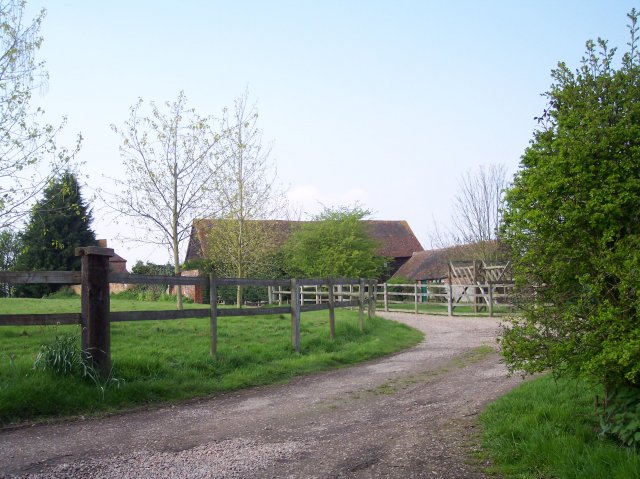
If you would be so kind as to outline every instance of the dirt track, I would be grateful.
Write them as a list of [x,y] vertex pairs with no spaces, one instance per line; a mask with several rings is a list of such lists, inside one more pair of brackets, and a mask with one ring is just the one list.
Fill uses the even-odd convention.
[[0,432],[0,477],[172,477],[257,477],[336,478],[340,477],[441,478],[477,478],[484,477],[468,459],[474,447],[475,417],[484,405],[520,382],[517,378],[508,379],[496,353],[484,354],[477,347],[483,345],[495,346],[496,321],[485,318],[453,318],[394,313],[381,313],[386,317],[404,322],[425,332],[428,338],[415,348],[391,357],[357,366],[304,377],[283,385],[254,389],[176,406],[97,419],[31,427]]

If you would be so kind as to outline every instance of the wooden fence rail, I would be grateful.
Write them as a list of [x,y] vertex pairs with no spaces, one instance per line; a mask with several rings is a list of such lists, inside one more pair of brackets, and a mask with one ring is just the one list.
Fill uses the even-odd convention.
[[[456,307],[467,305],[471,306],[476,314],[482,308],[486,308],[490,316],[494,315],[496,306],[501,306],[513,309],[512,298],[513,283],[501,282],[503,283],[469,284],[421,283],[401,284],[382,284],[382,290],[377,292],[375,300],[383,304],[385,311],[390,311],[393,304],[412,304],[415,313],[419,314],[419,306],[423,304],[439,304],[446,305],[448,314],[452,317]],[[407,302],[405,298],[412,298],[414,301]],[[402,291],[393,291],[399,287]]]
[[[217,356],[217,321],[219,317],[291,314],[291,346],[300,353],[300,316],[302,312],[329,310],[330,337],[335,338],[335,308],[359,307],[359,326],[363,330],[365,302],[368,298],[368,313],[370,318],[375,312],[375,281],[349,278],[313,279],[250,279],[203,277],[159,276],[109,272],[109,257],[114,255],[113,249],[97,247],[76,248],[76,255],[81,257],[82,272],[55,271],[39,272],[0,272],[0,283],[18,284],[24,283],[81,284],[81,313],[31,314],[0,314],[0,326],[21,326],[71,324],[79,324],[81,328],[82,348],[92,363],[103,375],[107,376],[111,370],[110,341],[110,322],[157,320],[172,320],[190,318],[210,318],[211,336],[210,353]],[[184,285],[197,285],[209,287],[210,295],[210,309],[110,312],[109,283]],[[268,287],[271,300],[276,287],[280,304],[284,295],[288,297],[290,304],[286,306],[250,308],[218,308],[218,289],[220,285],[231,286],[251,286]],[[323,299],[310,304],[305,304],[308,294],[321,295]],[[314,286],[314,292],[304,291],[308,286]],[[348,294],[344,292],[345,285],[351,289]]]

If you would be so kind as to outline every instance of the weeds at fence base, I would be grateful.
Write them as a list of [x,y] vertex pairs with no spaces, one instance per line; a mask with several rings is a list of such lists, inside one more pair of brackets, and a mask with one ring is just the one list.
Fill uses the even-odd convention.
[[57,377],[74,377],[84,379],[93,383],[100,393],[101,399],[104,399],[105,392],[110,387],[114,386],[118,388],[124,384],[124,380],[113,377],[113,368],[107,377],[103,377],[97,369],[90,364],[90,356],[87,351],[82,350],[79,345],[80,339],[78,334],[57,334],[52,342],[41,346],[33,364],[33,369],[49,373]]

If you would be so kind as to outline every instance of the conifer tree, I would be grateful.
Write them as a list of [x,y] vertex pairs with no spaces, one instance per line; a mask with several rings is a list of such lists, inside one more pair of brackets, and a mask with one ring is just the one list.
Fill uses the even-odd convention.
[[[75,256],[75,247],[87,246],[96,244],[95,233],[91,230],[92,214],[81,194],[80,186],[74,173],[67,171],[51,182],[44,192],[44,198],[37,202],[32,209],[29,222],[21,236],[23,248],[17,260],[16,269],[21,271],[38,270],[48,271],[59,270],[71,271],[80,269],[80,258]],[[61,285],[49,284],[36,284],[34,285],[22,285],[16,288],[16,295],[26,297],[40,297],[58,290]]]

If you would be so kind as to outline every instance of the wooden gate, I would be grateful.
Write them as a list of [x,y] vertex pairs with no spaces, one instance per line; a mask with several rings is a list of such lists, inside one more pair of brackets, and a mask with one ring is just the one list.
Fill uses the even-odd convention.
[[493,302],[496,293],[502,295],[513,283],[513,277],[510,262],[498,264],[488,264],[480,260],[471,261],[450,261],[448,279],[452,289],[457,285],[461,288],[452,297],[452,309],[463,300],[472,304],[474,312],[485,311]]

